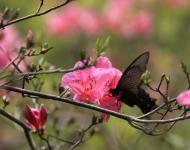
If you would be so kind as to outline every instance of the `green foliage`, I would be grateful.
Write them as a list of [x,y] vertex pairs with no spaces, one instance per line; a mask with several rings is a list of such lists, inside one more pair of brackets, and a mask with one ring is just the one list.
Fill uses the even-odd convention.
[[96,46],[97,56],[99,56],[103,53],[105,52],[105,51],[108,47],[110,39],[110,37],[105,37],[107,38],[98,38],[96,42]]

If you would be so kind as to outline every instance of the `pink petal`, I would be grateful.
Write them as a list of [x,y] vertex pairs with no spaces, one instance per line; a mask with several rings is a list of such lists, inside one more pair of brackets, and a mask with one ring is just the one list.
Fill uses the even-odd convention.
[[24,111],[24,115],[26,119],[26,120],[31,127],[34,128],[34,126],[36,130],[39,129],[39,125],[37,120],[31,108],[31,106],[30,108],[27,104]]
[[40,107],[39,113],[40,111],[39,123],[41,128],[43,128],[44,125],[47,119],[48,114],[47,113],[45,106],[42,104]]
[[111,68],[112,67],[112,63],[110,61],[107,57],[100,56],[99,58],[98,56],[96,67],[101,68]]
[[176,99],[179,104],[183,106],[190,106],[190,90],[188,90],[183,92],[178,96],[177,97]]
[[[121,101],[120,103],[117,99],[117,97],[113,97],[109,96],[109,93],[106,93],[102,99],[100,101],[100,107],[101,107],[114,111],[119,112],[121,107]],[[101,113],[102,118],[106,121],[110,120],[109,119],[109,115],[105,114],[106,113]]]

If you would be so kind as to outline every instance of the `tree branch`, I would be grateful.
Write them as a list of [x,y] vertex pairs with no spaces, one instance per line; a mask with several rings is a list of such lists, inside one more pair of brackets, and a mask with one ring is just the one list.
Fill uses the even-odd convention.
[[61,3],[61,4],[50,8],[44,11],[40,12],[37,11],[37,14],[36,12],[27,16],[26,16],[13,20],[1,25],[0,23],[0,29],[6,28],[5,27],[19,22],[29,19],[41,16],[46,14],[50,12],[66,5],[70,2],[74,0],[66,0],[65,2]]
[[0,114],[8,119],[12,121],[21,127],[22,127],[25,134],[26,138],[31,150],[35,150],[34,144],[32,139],[29,133],[31,129],[26,125],[22,122],[8,113],[4,111],[4,110],[0,108]]
[[[26,97],[28,95],[35,96],[46,99],[63,102],[66,103],[81,107],[93,110],[111,115],[118,118],[125,120],[129,122],[133,122],[132,121],[140,123],[146,123],[150,124],[157,123],[164,124],[172,122],[177,121],[188,119],[190,118],[190,115],[183,116],[169,119],[163,120],[154,120],[138,119],[138,117],[136,117],[129,115],[124,114],[109,110],[110,109],[105,109],[94,105],[80,102],[75,101],[69,98],[60,97],[60,96],[43,93],[30,90],[22,89],[23,88],[14,87],[6,85],[4,85],[1,87],[0,88],[5,89],[11,91],[12,91],[23,94],[24,93]],[[173,99],[170,100],[173,101]]]

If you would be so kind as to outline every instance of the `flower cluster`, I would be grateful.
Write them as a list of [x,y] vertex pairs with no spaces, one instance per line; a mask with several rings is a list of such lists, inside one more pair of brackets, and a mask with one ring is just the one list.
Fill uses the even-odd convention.
[[44,106],[45,105],[41,105],[39,109],[33,108],[29,107],[31,106],[26,105],[24,112],[24,115],[26,119],[27,124],[31,127],[33,131],[36,131],[40,133],[43,133],[44,126],[46,122],[47,118],[47,112]]
[[[61,85],[65,88],[71,90],[74,94],[74,100],[77,101],[94,104],[98,105],[101,107],[115,111],[119,112],[121,105],[121,103],[116,99],[118,98],[110,96],[109,91],[110,89],[115,88],[121,76],[121,72],[117,69],[113,67],[111,63],[107,57],[100,56],[97,60],[96,66],[92,66],[82,70],[78,70],[70,73],[65,74],[62,78],[62,80]],[[101,114],[104,120],[108,120],[109,116],[105,114]],[[81,65],[82,62],[78,62],[76,63]]]
[[101,12],[96,11],[92,9],[81,6],[76,4],[70,5],[62,12],[58,12],[57,14],[50,16],[47,20],[48,30],[49,32],[58,36],[68,34],[76,33],[76,31],[80,31],[89,35],[97,35],[103,32],[107,31],[115,34],[121,36],[129,38],[137,35],[141,35],[146,36],[151,32],[152,28],[153,17],[149,11],[145,9],[137,11],[135,11],[135,2],[128,0],[110,0],[105,7],[105,9]]

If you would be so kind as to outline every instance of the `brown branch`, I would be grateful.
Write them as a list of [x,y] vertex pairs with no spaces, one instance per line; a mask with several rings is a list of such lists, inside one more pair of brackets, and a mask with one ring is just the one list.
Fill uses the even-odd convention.
[[35,150],[34,144],[29,132],[30,132],[31,129],[25,124],[19,120],[3,110],[3,109],[0,108],[0,114],[10,120],[15,123],[21,127],[22,127],[23,130],[25,134],[26,138],[31,150]]
[[[137,117],[138,119],[142,119],[147,117],[153,114],[161,109],[166,106],[165,102],[164,104],[161,104],[161,105],[150,112],[141,116]],[[174,97],[173,99],[170,99],[170,101],[167,102],[170,103],[170,104],[176,101],[176,100]]]
[[74,0],[66,0],[65,2],[61,3],[61,4],[50,8],[46,10],[41,12],[37,12],[36,14],[36,12],[27,16],[22,17],[8,22],[2,25],[0,25],[0,29],[4,29],[5,27],[19,22],[29,19],[41,16],[46,14],[57,9],[66,5],[70,2]]
[[118,118],[125,120],[129,122],[134,121],[134,122],[145,123],[151,124],[156,123],[164,124],[169,123],[176,121],[185,120],[190,118],[190,115],[186,115],[186,116],[179,117],[163,120],[151,120],[139,119],[136,117],[129,115],[128,115],[121,113],[109,110],[110,109],[105,109],[94,105],[85,103],[75,101],[69,98],[62,97],[55,95],[48,94],[40,92],[32,91],[33,90],[28,90],[16,87],[8,86],[9,85],[4,85],[0,88],[7,90],[12,91],[23,94],[24,92],[25,96],[34,96],[42,98],[46,100],[51,100],[58,101],[70,104],[81,107],[93,110],[111,115]]

